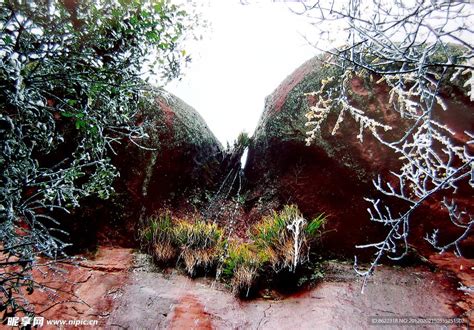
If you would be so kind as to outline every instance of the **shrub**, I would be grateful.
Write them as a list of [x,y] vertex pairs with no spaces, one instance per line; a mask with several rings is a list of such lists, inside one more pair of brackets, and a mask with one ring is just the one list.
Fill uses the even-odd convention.
[[307,259],[311,243],[315,238],[319,236],[319,229],[326,222],[323,213],[308,223],[303,217],[298,209],[296,205],[286,205],[282,211],[278,212],[273,212],[271,216],[264,217],[262,221],[253,226],[250,231],[250,236],[254,241],[259,250],[264,251],[272,267],[277,271],[286,268],[293,272],[298,265],[304,263]]

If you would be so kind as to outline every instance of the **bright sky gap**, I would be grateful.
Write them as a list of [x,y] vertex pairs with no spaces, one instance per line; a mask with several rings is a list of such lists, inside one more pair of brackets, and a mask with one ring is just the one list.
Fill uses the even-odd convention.
[[250,5],[243,5],[238,1],[209,1],[202,6],[203,17],[209,21],[211,27],[202,40],[193,44],[190,50],[193,60],[183,79],[169,84],[166,89],[181,98],[197,110],[203,117],[212,131],[224,146],[233,142],[242,131],[252,134],[264,107],[265,98],[297,67],[316,54],[316,50],[308,44],[303,35],[311,33],[311,27],[303,18],[291,12],[285,3],[262,2]]

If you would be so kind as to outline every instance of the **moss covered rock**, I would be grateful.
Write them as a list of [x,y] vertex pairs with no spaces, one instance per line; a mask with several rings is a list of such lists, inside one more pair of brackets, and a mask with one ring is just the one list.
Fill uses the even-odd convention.
[[[319,90],[323,81],[333,76],[336,83],[343,73],[342,69],[325,63],[321,57],[315,57],[305,63],[284,80],[272,94],[267,97],[265,107],[251,143],[245,173],[251,189],[250,207],[254,207],[262,201],[284,204],[296,203],[305,216],[312,217],[324,211],[328,217],[323,244],[325,251],[335,255],[352,256],[356,252],[355,245],[376,241],[384,236],[384,228],[370,222],[367,210],[369,204],[362,197],[382,197],[373,187],[372,181],[379,174],[388,178],[388,171],[400,169],[400,161],[397,155],[381,144],[366,131],[363,135],[363,143],[357,138],[360,125],[347,115],[334,136],[332,132],[337,121],[338,111],[331,112],[321,128],[321,132],[310,146],[306,146],[307,131],[305,115],[316,102],[316,97],[307,94]],[[410,123],[402,120],[389,101],[389,87],[384,83],[376,83],[377,77],[370,79],[368,75],[364,77],[355,76],[350,79],[348,95],[351,104],[362,110],[368,115],[393,127],[384,137],[391,139],[402,136]],[[472,104],[466,94],[461,83],[454,82],[441,91],[441,95],[446,102],[449,112],[444,111],[437,105],[434,115],[457,133],[456,138],[465,139],[463,131],[472,131],[474,115]],[[442,212],[430,204],[413,216],[411,236],[417,240],[414,244],[419,248],[428,250],[427,244],[421,237],[427,232],[431,233],[433,228],[446,226],[449,221]]]
[[118,168],[120,175],[114,182],[115,193],[109,200],[103,201],[92,198],[83,202],[80,208],[73,211],[74,225],[71,229],[76,247],[86,247],[97,243],[130,246],[136,243],[136,228],[140,220],[163,208],[192,208],[190,201],[214,186],[218,176],[222,159],[222,146],[209,129],[202,117],[191,107],[175,96],[158,92],[151,92],[146,99],[140,101],[140,112],[136,117],[137,125],[142,126],[148,138],[134,140],[122,139],[120,144],[112,144],[116,154],[111,156],[113,164]]

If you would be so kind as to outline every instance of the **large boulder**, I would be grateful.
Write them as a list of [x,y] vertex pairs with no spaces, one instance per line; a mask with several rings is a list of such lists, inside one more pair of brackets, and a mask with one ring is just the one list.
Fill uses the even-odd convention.
[[137,240],[137,230],[139,222],[154,213],[165,208],[193,208],[193,202],[199,202],[199,196],[203,195],[207,189],[212,189],[220,172],[220,165],[223,155],[221,145],[209,129],[202,117],[195,110],[180,99],[170,94],[156,91],[151,94],[150,99],[144,101],[136,120],[137,125],[142,126],[149,137],[138,140],[123,139],[120,144],[114,144],[115,153],[112,157],[112,162],[117,168],[120,174],[114,182],[114,195],[108,200],[102,201],[94,197],[82,202],[81,207],[73,211],[72,237],[77,248],[87,247],[99,243],[126,246],[133,246]]
[[[349,256],[373,251],[355,250],[355,245],[375,242],[384,237],[387,228],[371,222],[367,210],[370,205],[362,197],[383,197],[375,190],[372,181],[379,174],[388,179],[390,170],[400,169],[400,157],[374,139],[370,133],[364,133],[362,144],[358,139],[359,125],[351,118],[346,117],[336,134],[332,135],[333,128],[337,120],[337,113],[331,113],[322,128],[321,133],[310,146],[306,146],[307,131],[305,115],[316,101],[316,97],[306,94],[319,90],[322,80],[343,75],[341,69],[324,63],[321,57],[315,57],[305,63],[284,80],[280,85],[266,100],[265,108],[251,142],[245,172],[250,190],[250,208],[261,208],[262,202],[277,205],[296,203],[306,217],[312,217],[324,211],[328,219],[323,240],[323,249],[330,254]],[[377,84],[367,79],[354,76],[350,83],[350,102],[374,118],[381,120],[394,127],[385,137],[394,138],[403,134],[408,123],[404,122],[389,103],[389,87],[385,83]],[[460,139],[465,138],[464,131],[472,131],[473,115],[472,104],[459,83],[448,87],[441,92],[450,111],[446,112],[439,107],[435,109],[435,116],[439,117],[458,133]],[[411,242],[420,250],[429,251],[428,243],[420,237],[438,227],[450,227],[446,214],[432,204],[425,205],[412,217]],[[460,232],[449,229],[447,240]],[[391,201],[397,207],[404,206]],[[463,199],[469,204],[469,198]]]

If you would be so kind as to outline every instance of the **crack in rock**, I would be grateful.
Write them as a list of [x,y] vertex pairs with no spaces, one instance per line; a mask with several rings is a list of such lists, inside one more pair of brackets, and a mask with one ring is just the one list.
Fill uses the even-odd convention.
[[267,318],[267,314],[266,314],[268,310],[272,307],[272,306],[271,302],[270,304],[263,312],[263,316],[260,320],[258,324],[256,330],[260,329],[260,326],[263,326],[266,322],[262,324],[262,321],[266,319]]

